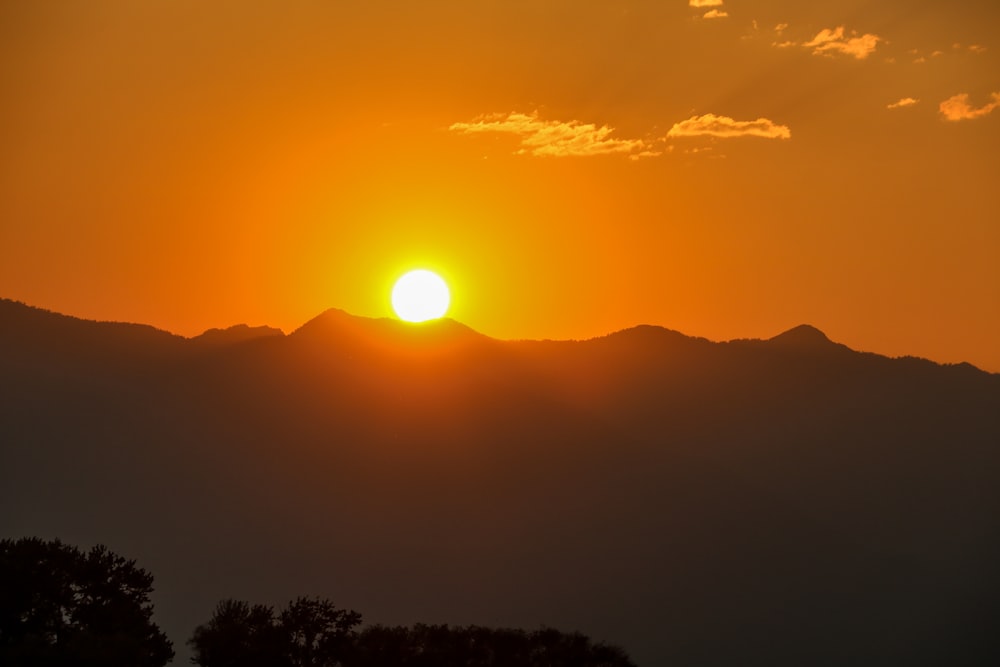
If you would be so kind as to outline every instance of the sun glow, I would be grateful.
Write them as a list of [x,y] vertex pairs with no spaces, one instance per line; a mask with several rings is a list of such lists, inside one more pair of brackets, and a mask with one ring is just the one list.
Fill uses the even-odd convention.
[[442,317],[447,312],[450,302],[450,291],[443,279],[433,272],[425,270],[414,270],[405,274],[397,280],[393,288],[391,299],[393,309],[400,319],[410,322],[422,322]]

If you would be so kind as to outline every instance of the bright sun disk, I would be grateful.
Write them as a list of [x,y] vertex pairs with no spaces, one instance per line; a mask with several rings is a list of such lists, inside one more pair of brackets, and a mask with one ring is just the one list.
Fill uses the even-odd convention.
[[448,286],[441,277],[430,271],[421,269],[408,272],[398,279],[393,287],[391,299],[393,309],[400,319],[410,322],[422,322],[442,317],[447,312],[450,302],[450,292]]

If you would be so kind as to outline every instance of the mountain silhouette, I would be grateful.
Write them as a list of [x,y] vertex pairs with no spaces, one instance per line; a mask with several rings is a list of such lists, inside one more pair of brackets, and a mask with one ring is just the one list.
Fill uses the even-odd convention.
[[769,342],[773,345],[778,345],[790,347],[818,349],[817,350],[826,348],[832,344],[828,337],[821,331],[810,325],[799,325],[770,339]]
[[265,337],[284,336],[283,332],[279,329],[266,326],[251,327],[244,324],[231,326],[225,329],[212,328],[192,339],[192,342],[208,347],[221,347],[254,340]]
[[156,577],[156,618],[178,647],[177,665],[187,661],[182,644],[221,598],[251,599],[279,605],[299,595],[322,595],[383,624],[442,623],[575,630],[624,647],[639,665],[886,665],[993,664],[1000,655],[994,620],[1000,611],[1000,377],[971,367],[856,352],[803,325],[768,340],[710,341],[644,325],[586,341],[498,341],[447,319],[418,325],[327,311],[289,334],[267,328],[233,328],[188,339],[140,325],[88,322],[5,300],[0,307],[0,537],[35,535],[87,546],[98,542],[137,560]]

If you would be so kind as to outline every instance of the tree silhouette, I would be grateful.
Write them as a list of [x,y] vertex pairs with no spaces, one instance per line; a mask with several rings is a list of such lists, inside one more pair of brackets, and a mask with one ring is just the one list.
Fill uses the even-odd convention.
[[171,643],[152,620],[153,609],[148,597],[152,590],[153,577],[134,563],[99,545],[86,552],[57,540],[45,541],[38,538],[25,538],[17,540],[4,539],[0,544],[0,665],[51,666],[161,667],[173,658]]
[[218,604],[209,622],[197,627],[189,643],[195,651],[193,662],[204,667],[605,667],[636,667],[620,647],[593,642],[586,635],[545,628],[530,633],[519,629],[417,624],[411,627],[372,625],[359,632],[354,629],[362,622],[360,613],[339,609],[326,599],[298,598],[276,617],[271,607],[228,599]]
[[276,617],[272,607],[227,599],[219,603],[208,623],[198,626],[188,643],[194,651],[193,662],[204,667],[335,667],[341,664],[351,645],[354,627],[361,623],[361,615],[353,611],[339,609],[329,601],[317,598],[299,597]]
[[293,667],[333,667],[339,664],[349,647],[354,627],[361,623],[361,615],[356,612],[338,609],[328,600],[300,597],[289,605],[281,614],[279,621],[289,643],[289,653]]
[[255,667],[290,665],[282,630],[276,624],[272,608],[264,605],[251,605],[244,601],[226,600],[218,604],[210,621],[196,629],[189,643],[194,650],[193,661],[204,667],[234,667],[238,666]]
[[618,647],[592,641],[581,633],[564,633],[547,627],[530,633],[523,630],[504,628],[495,629],[478,626],[457,627],[417,624],[410,628],[372,625],[356,635],[352,652],[344,667],[635,667],[626,653]]

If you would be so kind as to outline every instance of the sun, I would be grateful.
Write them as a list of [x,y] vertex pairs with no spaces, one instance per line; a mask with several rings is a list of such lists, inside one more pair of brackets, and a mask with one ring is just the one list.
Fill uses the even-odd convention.
[[444,316],[450,304],[450,291],[443,278],[430,271],[421,269],[408,272],[399,278],[393,288],[391,298],[393,309],[400,319],[410,322],[423,322]]

